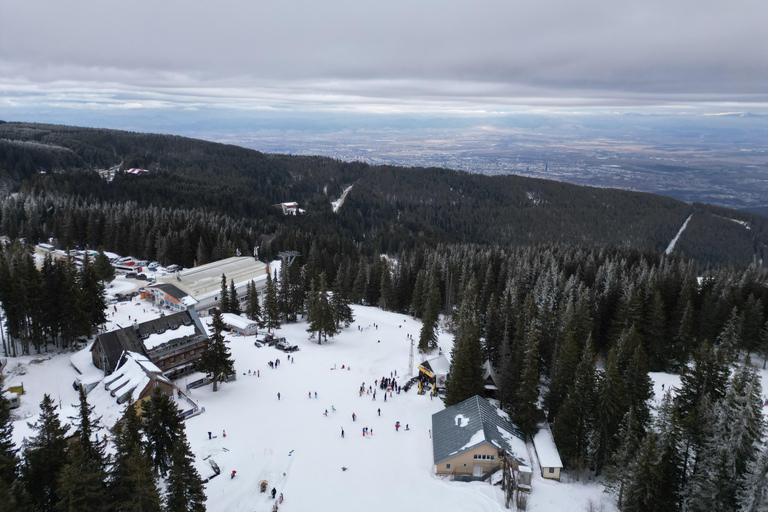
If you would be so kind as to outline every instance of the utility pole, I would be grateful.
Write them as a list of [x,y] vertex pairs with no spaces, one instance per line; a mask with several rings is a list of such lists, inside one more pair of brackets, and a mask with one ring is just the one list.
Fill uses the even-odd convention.
[[410,346],[409,361],[409,367],[407,375],[408,379],[409,378],[413,376],[414,354],[414,341],[412,338]]

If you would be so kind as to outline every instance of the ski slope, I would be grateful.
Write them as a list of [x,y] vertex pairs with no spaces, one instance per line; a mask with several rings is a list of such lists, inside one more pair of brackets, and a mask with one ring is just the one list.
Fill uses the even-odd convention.
[[[204,477],[211,475],[209,460],[215,461],[222,473],[206,483],[207,509],[213,512],[270,511],[274,502],[268,494],[259,493],[258,482],[268,480],[268,489],[285,494],[281,512],[359,510],[370,512],[429,509],[485,512],[504,511],[501,488],[484,483],[459,483],[434,475],[430,434],[432,414],[444,408],[440,400],[417,395],[415,389],[383,400],[383,394],[359,396],[358,388],[397,371],[401,385],[408,368],[409,334],[417,339],[421,323],[411,318],[369,307],[353,306],[357,321],[334,339],[320,345],[308,338],[305,322],[282,327],[277,333],[301,348],[294,355],[295,363],[288,362],[288,355],[270,347],[255,348],[252,337],[227,335],[238,376],[236,381],[222,384],[216,394],[210,386],[190,391],[190,395],[206,412],[186,421],[187,435]],[[32,433],[26,422],[35,420],[43,393],[50,393],[63,407],[62,418],[75,415],[77,396],[71,384],[77,374],[69,362],[71,353],[10,358],[8,386],[23,382],[27,393],[22,399],[22,408],[15,411],[14,439],[17,444]],[[578,482],[566,473],[562,482],[545,481],[535,472],[528,510],[536,512],[582,511],[591,502],[606,512],[616,510],[598,482]],[[146,320],[159,314],[144,302],[119,303],[109,322],[123,324]],[[120,406],[98,402],[96,411],[108,420],[117,419]],[[449,356],[453,337],[441,331],[438,344]],[[662,381],[672,385],[676,377],[655,374],[657,398]],[[409,426],[409,431],[393,429],[396,421]],[[373,429],[373,437],[362,437],[362,427]],[[267,363],[279,358],[282,364],[271,370]],[[177,381],[182,390],[195,376]],[[248,371],[260,371],[260,377],[248,376]],[[421,362],[417,351],[415,365]]]

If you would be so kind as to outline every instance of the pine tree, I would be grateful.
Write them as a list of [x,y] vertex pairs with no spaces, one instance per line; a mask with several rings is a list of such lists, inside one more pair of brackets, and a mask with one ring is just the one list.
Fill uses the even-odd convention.
[[447,406],[453,405],[475,395],[483,395],[484,391],[483,372],[483,355],[480,340],[480,328],[476,310],[477,300],[477,284],[473,275],[465,289],[458,314],[456,331],[451,359],[450,370],[446,384],[445,401]]
[[590,448],[594,434],[596,410],[596,383],[595,356],[590,336],[586,341],[575,375],[575,379],[555,419],[553,426],[553,434],[560,453],[569,467],[579,470],[583,469],[590,464]]
[[107,478],[105,449],[104,442],[98,439],[98,431],[100,427],[99,419],[93,417],[93,406],[88,405],[84,388],[79,387],[79,413],[77,417],[69,419],[74,420],[78,431],[77,439],[70,444],[67,450],[68,462],[63,468],[58,477],[60,500],[57,505],[57,509],[66,512],[74,510],[83,511],[98,511],[106,509],[104,499]]
[[12,486],[17,482],[19,465],[18,451],[13,442],[12,434],[13,428],[13,423],[11,418],[9,401],[5,398],[4,394],[0,391],[0,500],[4,500],[11,503],[12,499]]
[[334,282],[333,293],[331,299],[331,304],[334,316],[334,321],[337,328],[343,325],[348,328],[354,320],[354,315],[349,301],[346,296],[342,285],[343,275],[339,271]]
[[318,344],[322,343],[323,339],[327,340],[329,334],[332,336],[339,332],[336,326],[334,311],[329,300],[325,273],[323,271],[319,277],[319,284],[314,293],[314,297],[309,300],[311,308],[309,316],[309,326],[306,331],[317,334]]
[[626,487],[626,497],[623,501],[623,512],[644,512],[657,511],[665,491],[658,469],[659,457],[656,441],[656,436],[655,432],[649,432],[645,437],[641,445],[636,459],[632,464],[631,472],[632,476]]
[[716,344],[723,353],[726,361],[730,363],[734,362],[737,358],[742,345],[742,319],[738,311],[738,307],[734,307],[729,318],[716,340]]
[[112,505],[110,509],[116,511],[151,510],[160,510],[160,498],[152,468],[151,462],[143,450],[143,440],[141,431],[142,423],[137,413],[137,406],[131,400],[127,406],[122,420],[115,425],[112,430],[115,448],[115,452],[111,471],[109,477],[107,491],[107,498]]
[[526,350],[522,373],[512,410],[512,419],[525,435],[532,436],[537,430],[537,425],[540,418],[540,412],[537,405],[539,396],[539,346],[535,326],[532,322],[526,337]]
[[93,268],[98,279],[104,283],[111,282],[115,277],[115,270],[109,259],[104,253],[103,248],[99,248],[98,254],[94,257]]
[[165,512],[206,512],[205,504],[206,498],[201,477],[194,466],[194,457],[189,446],[185,433],[183,429],[176,438],[171,453],[171,465],[167,480],[167,493],[165,503]]
[[165,475],[172,463],[171,458],[174,442],[183,430],[182,420],[178,416],[178,410],[174,402],[156,386],[150,398],[142,403],[144,421],[143,426],[143,432],[146,437],[145,452],[151,462],[153,468],[159,475]]
[[557,415],[560,407],[567,394],[568,387],[573,383],[579,359],[579,352],[573,330],[566,333],[564,341],[560,345],[550,377],[550,382],[545,400],[548,418],[552,422]]
[[430,351],[437,345],[437,336],[435,331],[438,325],[440,306],[442,301],[437,278],[434,274],[430,279],[429,285],[426,291],[426,297],[424,301],[424,306],[422,322],[418,345],[419,351],[423,353]]
[[619,372],[617,358],[617,352],[615,348],[610,350],[608,356],[603,373],[599,381],[597,394],[596,439],[594,457],[596,473],[600,473],[605,463],[609,461],[618,447],[619,440],[617,436],[623,418],[629,408],[625,384]]
[[768,512],[768,444],[761,451],[759,456],[750,466],[749,471],[745,476],[744,485],[738,496],[740,512]]
[[493,367],[497,367],[500,357],[504,326],[499,310],[499,301],[497,295],[493,292],[489,299],[485,316],[484,335],[484,346],[486,353],[486,357],[490,362]]
[[254,281],[252,280],[247,284],[246,301],[246,316],[255,322],[261,327],[262,326],[261,311],[258,294]]
[[213,333],[205,342],[203,353],[197,364],[198,370],[207,373],[213,384],[213,392],[218,391],[218,383],[226,381],[229,375],[234,374],[234,362],[227,347],[222,333],[226,328],[222,318],[222,314],[218,309],[214,309],[211,325]]
[[220,293],[221,297],[219,310],[223,312],[228,312],[230,309],[230,301],[228,288],[225,274],[222,274],[221,279],[221,288]]
[[265,326],[267,327],[268,332],[272,332],[276,329],[280,327],[280,314],[276,288],[270,275],[268,272],[266,282],[266,286],[264,300],[264,307],[262,312]]
[[240,302],[238,299],[236,288],[233,280],[231,280],[230,283],[228,295],[228,308],[227,312],[239,315],[241,311],[240,310]]
[[81,334],[90,335],[92,328],[106,323],[106,303],[104,295],[104,285],[102,280],[98,277],[94,268],[91,263],[87,251],[84,256],[80,274],[80,287],[81,307],[85,323],[81,329]]
[[630,407],[622,422],[618,436],[621,441],[618,449],[611,459],[610,463],[606,468],[606,489],[613,491],[617,494],[617,503],[619,510],[623,509],[624,492],[627,485],[633,479],[633,464],[643,438],[643,433],[635,417],[634,408]]
[[45,394],[40,406],[41,412],[37,422],[29,426],[37,434],[25,441],[23,452],[23,463],[21,467],[22,478],[36,511],[53,512],[60,499],[58,480],[58,476],[67,461],[65,436],[69,428],[69,425],[62,425],[55,408],[54,402],[49,395]]

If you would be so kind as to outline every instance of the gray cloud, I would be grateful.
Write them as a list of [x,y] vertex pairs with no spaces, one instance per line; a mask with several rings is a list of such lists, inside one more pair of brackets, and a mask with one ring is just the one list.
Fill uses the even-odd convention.
[[206,108],[392,111],[508,111],[515,108],[608,107],[683,107],[717,108],[734,105],[763,110],[768,104],[768,32],[764,28],[768,7],[764,1],[646,0],[641,2],[545,0],[534,1],[352,0],[259,2],[234,0],[212,2],[168,0],[122,2],[41,0],[29,2],[0,0],[0,109],[38,105],[65,108]]

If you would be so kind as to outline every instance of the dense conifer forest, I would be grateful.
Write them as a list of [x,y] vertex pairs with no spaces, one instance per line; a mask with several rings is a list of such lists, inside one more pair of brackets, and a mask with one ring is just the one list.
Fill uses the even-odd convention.
[[[765,510],[766,463],[760,384],[754,366],[768,359],[768,288],[762,259],[767,219],[705,205],[690,205],[658,196],[511,177],[488,177],[444,170],[376,167],[321,158],[272,155],[184,138],[76,128],[0,123],[0,140],[14,150],[0,153],[11,195],[3,198],[0,232],[13,239],[21,237],[29,244],[52,237],[60,247],[101,247],[123,254],[190,266],[259,248],[259,257],[271,258],[280,250],[299,250],[297,263],[270,277],[264,306],[250,298],[247,314],[270,329],[305,317],[319,344],[351,319],[350,303],[370,305],[422,319],[419,348],[428,354],[434,347],[437,329],[450,329],[455,339],[445,399],[447,406],[484,391],[482,364],[488,359],[499,377],[499,401],[523,432],[531,435],[541,421],[549,422],[567,469],[603,477],[622,511]],[[39,302],[45,293],[23,300],[8,292],[0,297],[28,351],[71,342],[59,324],[51,324]],[[45,282],[21,244],[10,244],[0,258],[0,290],[19,290],[29,283]],[[651,370],[681,374],[678,394],[667,394],[656,411],[652,407]],[[0,451],[0,476],[10,489],[24,490],[28,454],[19,472],[17,459]],[[71,284],[61,292],[84,298],[88,282],[61,263],[46,270]],[[93,170],[113,166],[150,168],[149,176],[133,176],[120,172],[108,183]],[[168,460],[133,452],[131,471],[153,459],[155,471],[174,471]],[[283,216],[272,204],[298,200],[306,215]],[[689,215],[694,214],[673,255],[662,253]],[[336,215],[329,204],[350,184],[354,188]],[[61,492],[67,482],[62,476],[49,492]],[[147,489],[148,504],[158,507],[153,489]],[[181,492],[178,503],[198,503]]]

